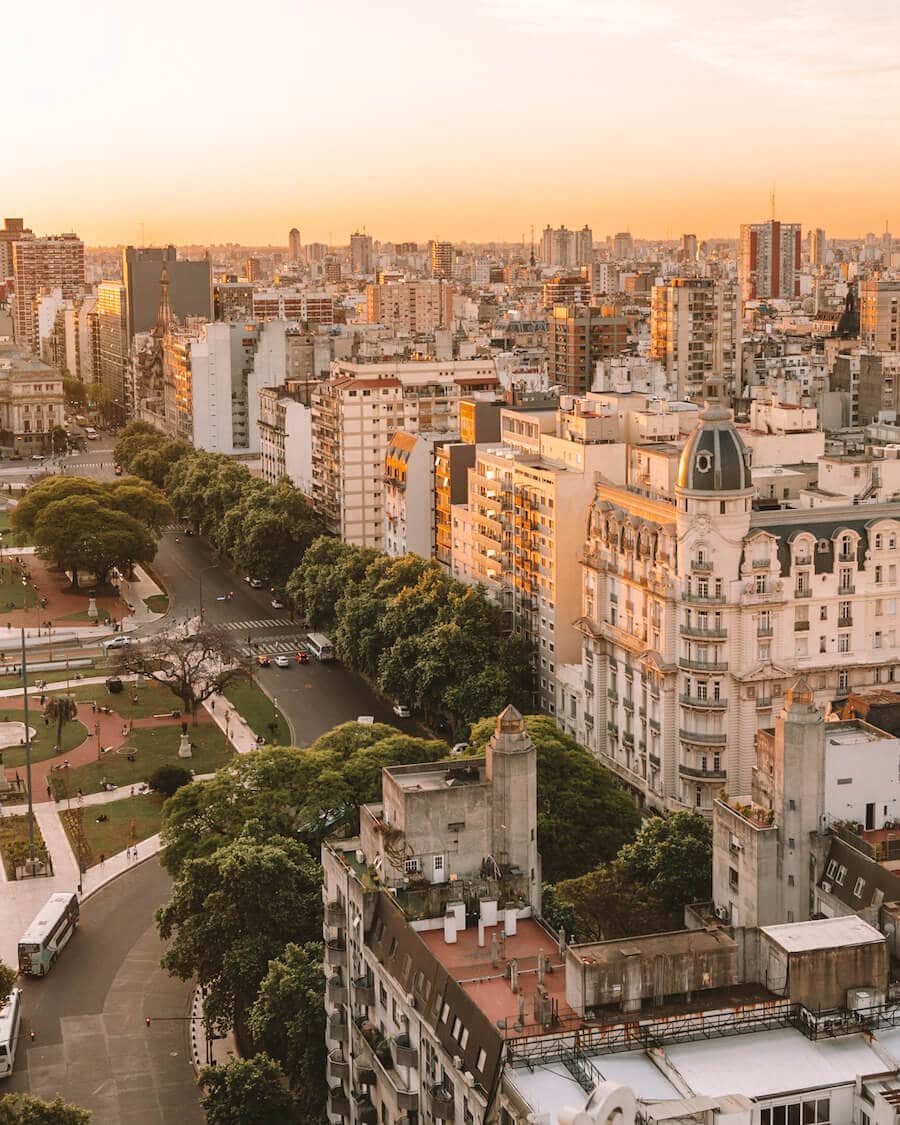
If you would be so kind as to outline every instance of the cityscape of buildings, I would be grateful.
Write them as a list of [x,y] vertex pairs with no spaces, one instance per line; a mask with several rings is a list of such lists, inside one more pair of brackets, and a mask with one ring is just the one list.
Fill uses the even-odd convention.
[[86,247],[76,234],[35,234],[23,215],[0,228],[0,453],[9,458],[50,452],[75,381],[108,429],[139,419],[199,449],[231,457],[271,484],[287,481],[343,543],[435,560],[451,578],[487,591],[507,632],[532,652],[531,712],[548,716],[617,778],[646,816],[697,812],[713,826],[712,899],[685,905],[684,930],[579,945],[543,919],[535,747],[517,710],[506,708],[482,757],[384,768],[381,801],[360,808],[360,836],[322,846],[329,1115],[331,1123],[555,1123],[594,1094],[593,1121],[760,1125],[887,1125],[900,1107],[898,836],[900,775],[900,244],[888,231],[843,240],[799,221],[746,222],[732,239],[644,240],[635,232],[548,225],[518,244],[387,241],[357,229],[341,244],[304,243],[301,225],[288,230],[284,247]]

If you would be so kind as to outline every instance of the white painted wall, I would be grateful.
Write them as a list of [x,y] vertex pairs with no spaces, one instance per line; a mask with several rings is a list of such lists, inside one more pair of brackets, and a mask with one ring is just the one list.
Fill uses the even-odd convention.
[[865,736],[854,732],[829,731],[826,725],[825,813],[831,822],[838,820],[853,820],[866,825],[866,803],[875,803],[875,828],[881,828],[885,822],[900,819],[900,739],[889,738],[872,741],[865,740]]

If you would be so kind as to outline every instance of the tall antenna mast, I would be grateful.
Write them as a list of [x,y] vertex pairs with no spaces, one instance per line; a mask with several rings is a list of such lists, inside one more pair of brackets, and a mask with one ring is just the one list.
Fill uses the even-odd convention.
[[775,184],[773,182],[770,194],[771,216],[772,221],[775,221],[776,207],[776,197]]

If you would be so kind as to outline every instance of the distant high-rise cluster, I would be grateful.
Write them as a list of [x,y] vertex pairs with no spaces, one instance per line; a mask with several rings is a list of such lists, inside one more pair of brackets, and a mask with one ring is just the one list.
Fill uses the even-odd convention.
[[791,299],[800,296],[801,251],[801,224],[772,221],[742,225],[740,231],[739,262],[739,278],[744,301],[784,298]]

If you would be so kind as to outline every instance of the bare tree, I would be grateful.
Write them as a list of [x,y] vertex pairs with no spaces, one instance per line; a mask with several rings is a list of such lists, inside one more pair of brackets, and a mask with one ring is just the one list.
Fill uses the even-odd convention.
[[160,633],[137,645],[127,647],[119,651],[117,667],[124,672],[141,673],[168,687],[181,702],[183,711],[195,718],[197,705],[223,689],[229,684],[249,674],[251,664],[228,634],[211,627],[204,627],[186,637]]

